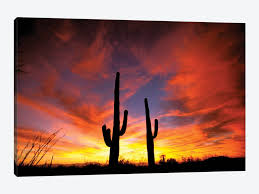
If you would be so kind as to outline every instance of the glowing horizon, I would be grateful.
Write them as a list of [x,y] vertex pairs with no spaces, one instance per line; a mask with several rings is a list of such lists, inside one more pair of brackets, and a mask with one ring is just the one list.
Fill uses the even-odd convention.
[[120,137],[120,159],[124,159],[134,163],[147,163],[145,114],[144,97],[148,97],[152,127],[154,131],[154,119],[159,119],[159,127],[154,149],[156,163],[160,160],[161,155],[178,160],[189,157],[198,158],[204,158],[212,156],[245,157],[245,39],[244,24],[171,22],[119,21],[53,19],[20,19],[18,27],[18,36],[17,55],[18,63],[24,64],[22,72],[16,72],[16,125],[18,155],[28,141],[32,141],[36,134],[42,133],[46,136],[47,131],[61,129],[61,134],[66,135],[58,141],[40,164],[50,161],[54,155],[53,164],[76,164],[90,162],[106,163],[109,159],[109,149],[104,142],[102,132],[102,125],[106,124],[108,128],[112,129],[113,123],[113,96],[115,76],[116,72],[120,72],[120,118],[122,126],[123,111],[127,109],[129,113],[126,133]]

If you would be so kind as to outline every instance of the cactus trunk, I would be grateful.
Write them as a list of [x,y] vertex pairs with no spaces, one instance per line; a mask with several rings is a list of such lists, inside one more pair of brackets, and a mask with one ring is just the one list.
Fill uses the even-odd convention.
[[155,119],[155,131],[153,136],[152,134],[151,123],[150,119],[150,115],[149,111],[148,102],[146,98],[145,98],[144,102],[145,102],[146,121],[146,137],[147,145],[148,161],[148,165],[150,166],[154,166],[155,164],[154,147],[154,141],[152,141],[156,138],[158,130],[158,121],[159,120]]
[[120,123],[120,119],[119,102],[119,84],[120,74],[117,73],[116,76],[114,94],[114,115],[113,128],[112,145],[110,149],[110,154],[109,163],[112,164],[116,165],[118,163],[119,151],[119,137]]
[[125,133],[127,125],[127,118],[128,112],[126,109],[124,112],[124,117],[123,124],[121,130],[120,129],[120,112],[119,107],[120,109],[119,98],[119,86],[120,76],[119,72],[117,72],[115,81],[114,98],[114,114],[113,129],[112,140],[111,138],[110,129],[106,129],[106,125],[103,125],[102,129],[104,138],[104,140],[107,146],[110,147],[109,165],[111,166],[115,166],[118,164],[119,152],[119,137],[123,135]]

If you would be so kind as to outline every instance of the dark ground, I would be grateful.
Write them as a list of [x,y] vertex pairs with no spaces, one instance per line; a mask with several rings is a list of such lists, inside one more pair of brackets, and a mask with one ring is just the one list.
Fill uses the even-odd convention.
[[48,167],[40,166],[36,167],[16,166],[15,164],[15,176],[43,176],[66,175],[79,175],[102,174],[121,174],[144,173],[158,173],[181,172],[199,172],[222,171],[245,171],[245,158],[230,158],[221,156],[219,157],[212,157],[202,161],[196,161],[188,159],[186,162],[179,163],[172,159],[170,159],[165,162],[160,161],[157,165],[151,168],[147,166],[140,166],[128,163],[129,162],[122,162],[115,168],[110,167],[106,165],[94,164],[87,164],[83,166],[62,166]]

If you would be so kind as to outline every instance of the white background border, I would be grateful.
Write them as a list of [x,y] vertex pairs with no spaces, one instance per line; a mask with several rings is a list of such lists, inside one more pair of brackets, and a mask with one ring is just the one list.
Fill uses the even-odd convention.
[[[258,17],[259,19],[258,9],[259,5],[254,1],[242,1],[233,0],[229,1],[225,0],[204,1],[198,0],[188,2],[183,0],[173,1],[130,0],[124,1],[107,0],[100,1],[88,0],[80,1],[72,0],[68,2],[63,1],[45,0],[39,2],[22,0],[20,1],[1,1],[0,10],[1,17],[0,40],[1,55],[0,88],[1,88],[0,113],[1,123],[0,144],[0,193],[7,193],[107,193],[200,193],[259,193],[258,184],[259,154],[258,150],[259,134],[258,135],[259,128],[258,124],[259,118],[258,110],[259,90],[259,71],[258,64],[259,51],[258,44],[259,30]],[[158,174],[118,175],[65,176],[53,177],[43,177],[17,178],[13,173],[13,91],[14,87],[13,66],[13,20],[17,17],[31,17],[101,19],[159,20],[180,21],[237,22],[246,22],[246,168],[246,172],[224,172],[202,173],[180,173]]]

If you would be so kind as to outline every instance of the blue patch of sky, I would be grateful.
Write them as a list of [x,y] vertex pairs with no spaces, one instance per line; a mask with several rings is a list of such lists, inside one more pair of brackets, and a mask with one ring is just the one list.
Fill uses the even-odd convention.
[[187,116],[183,117],[177,116],[172,116],[170,117],[164,117],[160,118],[160,125],[161,123],[167,128],[172,128],[172,129],[180,127],[187,125],[193,124],[197,123],[197,118],[193,116]]
[[145,85],[138,89],[136,93],[124,103],[126,107],[128,107],[130,114],[135,117],[143,116],[145,115],[144,98],[148,98],[150,113],[151,118],[152,118],[157,115],[161,108],[160,104],[161,100],[165,95],[165,91],[163,90],[165,82],[164,77],[158,76],[154,76],[152,80],[151,80]]

